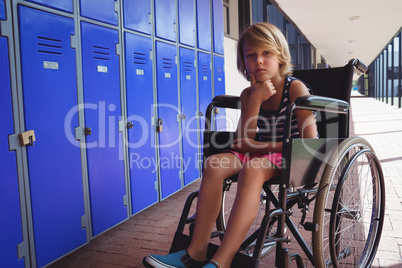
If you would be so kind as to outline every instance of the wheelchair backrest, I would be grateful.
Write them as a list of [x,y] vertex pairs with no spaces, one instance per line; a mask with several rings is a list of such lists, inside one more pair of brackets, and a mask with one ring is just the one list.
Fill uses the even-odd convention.
[[[328,97],[342,100],[350,103],[350,99],[354,69],[353,61],[351,61],[343,67],[324,69],[302,70],[295,70],[293,76],[300,79],[308,85],[312,90],[314,95]],[[318,112],[317,117],[317,124],[318,132],[321,138],[336,138],[340,137],[344,138],[348,136],[349,130],[347,117],[340,115],[324,112]]]

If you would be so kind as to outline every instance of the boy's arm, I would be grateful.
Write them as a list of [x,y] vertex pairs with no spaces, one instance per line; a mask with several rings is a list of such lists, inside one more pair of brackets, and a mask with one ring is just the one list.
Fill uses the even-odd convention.
[[[318,134],[317,132],[317,128],[313,112],[304,110],[294,110],[297,118],[297,123],[301,139],[302,138],[317,138]],[[304,83],[297,80],[292,83],[290,91],[290,102],[295,102],[298,97],[306,95],[311,95]]]

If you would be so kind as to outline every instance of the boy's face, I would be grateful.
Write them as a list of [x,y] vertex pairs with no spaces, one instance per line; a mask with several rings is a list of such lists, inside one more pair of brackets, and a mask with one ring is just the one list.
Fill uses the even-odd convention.
[[249,75],[253,74],[257,82],[263,82],[278,76],[280,75],[279,71],[280,67],[280,63],[278,57],[265,48],[255,47],[246,42],[244,45],[244,60],[246,69]]

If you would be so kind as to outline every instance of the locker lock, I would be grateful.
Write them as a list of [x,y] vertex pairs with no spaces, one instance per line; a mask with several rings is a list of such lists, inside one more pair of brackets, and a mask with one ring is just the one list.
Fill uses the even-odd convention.
[[204,114],[203,112],[199,112],[199,116],[201,117],[205,115]]
[[162,132],[163,130],[163,120],[159,118],[158,121],[157,128],[157,132]]
[[186,118],[185,114],[181,114],[180,119],[184,120]]
[[220,111],[219,108],[215,108],[214,111],[215,114],[219,114]]
[[30,146],[34,145],[34,141],[36,140],[34,130],[30,130],[19,134],[19,138],[21,146]]
[[92,131],[90,127],[85,127],[85,131],[84,129],[85,133],[85,135],[92,135]]
[[127,129],[132,129],[134,126],[132,122],[127,122]]

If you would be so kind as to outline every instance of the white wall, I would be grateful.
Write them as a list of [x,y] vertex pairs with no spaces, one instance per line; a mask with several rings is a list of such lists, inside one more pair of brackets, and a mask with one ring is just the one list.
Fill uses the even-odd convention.
[[[251,84],[239,73],[237,69],[236,56],[236,40],[228,37],[224,37],[225,65],[225,91],[227,95],[231,95],[240,96],[242,90]],[[226,113],[228,118],[227,125],[228,130],[235,131],[237,125],[237,121],[239,116],[239,111],[227,109]]]

